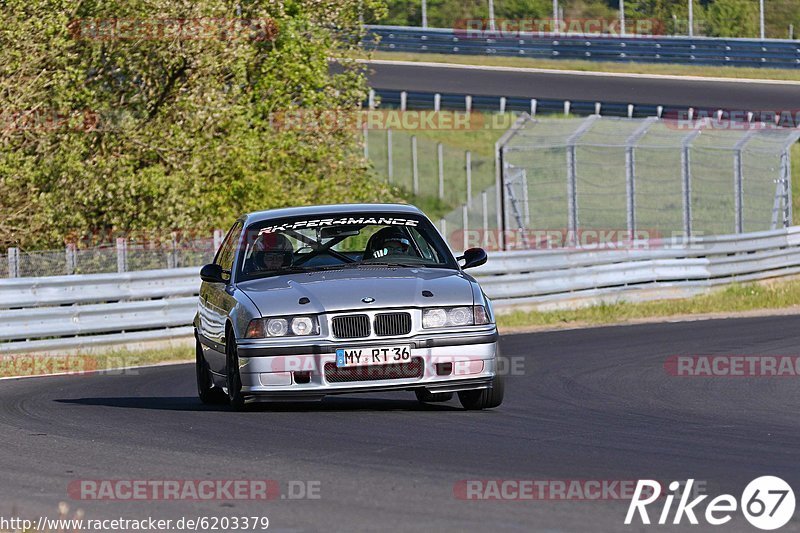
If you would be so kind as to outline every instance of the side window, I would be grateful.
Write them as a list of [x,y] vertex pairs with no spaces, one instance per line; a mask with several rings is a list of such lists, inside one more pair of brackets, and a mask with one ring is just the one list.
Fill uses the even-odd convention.
[[243,225],[241,221],[237,221],[233,226],[224,239],[216,256],[214,263],[220,265],[224,271],[231,272],[232,270],[237,245]]

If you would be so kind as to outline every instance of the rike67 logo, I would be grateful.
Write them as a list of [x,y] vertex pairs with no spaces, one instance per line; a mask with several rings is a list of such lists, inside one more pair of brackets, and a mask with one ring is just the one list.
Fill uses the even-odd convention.
[[[732,495],[724,494],[717,496],[705,503],[705,511],[701,513],[702,505],[709,495],[700,495],[691,500],[693,479],[686,480],[685,490],[680,490],[682,483],[674,481],[669,484],[669,492],[663,496],[661,484],[653,480],[638,480],[624,523],[628,526],[632,524],[637,514],[642,524],[651,524],[651,520],[647,507],[657,502],[651,510],[661,508],[656,523],[662,525],[669,523],[671,513],[673,525],[681,524],[684,517],[692,525],[699,524],[698,516],[705,519],[706,523],[716,526],[723,525],[729,522],[739,507],[750,525],[762,530],[775,530],[788,523],[795,511],[795,495],[790,485],[780,478],[772,476],[762,476],[751,481],[744,490],[739,501]],[[679,501],[672,515],[672,506],[677,493]]]

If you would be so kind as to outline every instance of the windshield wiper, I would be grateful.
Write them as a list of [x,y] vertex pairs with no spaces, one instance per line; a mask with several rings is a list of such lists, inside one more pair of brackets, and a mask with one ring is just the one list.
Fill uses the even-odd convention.
[[397,267],[412,268],[419,267],[425,265],[403,263],[401,262],[374,261],[364,262],[363,261],[358,263],[359,266],[380,266]]

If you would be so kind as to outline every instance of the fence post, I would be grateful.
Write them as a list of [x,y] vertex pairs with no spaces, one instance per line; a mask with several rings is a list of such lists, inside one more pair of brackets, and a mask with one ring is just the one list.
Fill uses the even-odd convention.
[[633,240],[636,228],[636,206],[635,202],[636,184],[636,171],[635,148],[636,143],[645,135],[651,125],[659,120],[657,117],[648,117],[626,140],[625,153],[626,175],[626,195],[627,227],[629,239]]
[[171,232],[170,248],[168,258],[168,268],[178,268],[178,251],[177,240],[177,232]]
[[591,126],[598,117],[593,115],[584,120],[574,133],[566,140],[567,150],[567,185],[568,207],[568,242],[573,243],[578,238],[577,233],[579,225],[578,220],[577,179],[577,152],[576,148],[578,140]]
[[127,240],[123,237],[118,237],[116,240],[117,266],[117,272],[121,273],[126,272],[128,268],[127,261]]
[[521,181],[522,191],[522,200],[524,208],[523,218],[525,225],[526,229],[530,228],[530,219],[529,196],[527,176],[527,169],[522,169]]
[[419,180],[418,157],[418,150],[417,139],[416,135],[411,135],[412,167],[412,182],[413,194],[417,197],[419,194]]
[[785,180],[787,204],[786,213],[786,222],[785,227],[793,226],[793,203],[792,182],[791,159],[788,150],[784,150],[784,157],[785,165],[784,163]]
[[16,247],[8,248],[8,278],[15,278],[19,277],[19,249]]
[[687,134],[682,140],[681,161],[682,188],[683,196],[683,210],[685,238],[688,240],[691,236],[692,232],[691,180],[691,171],[690,150],[691,144],[695,137],[700,134],[701,130],[700,128],[705,125],[706,121],[702,121],[697,124],[691,133]]
[[67,243],[65,249],[65,258],[66,274],[71,275],[75,274],[77,269],[76,252],[76,247],[75,243]]
[[369,147],[368,134],[369,130],[366,120],[362,126],[363,135],[364,151],[364,158],[367,159],[369,158]]
[[393,182],[393,167],[392,136],[392,132],[391,128],[387,128],[387,172],[388,182],[391,183]]
[[791,179],[790,164],[788,150],[784,150],[781,155],[781,177],[783,184],[783,196],[784,200],[783,219],[783,227],[786,228],[791,225],[792,216],[791,205],[792,201],[791,192]]
[[466,203],[462,205],[462,243],[465,250],[467,249],[468,233],[469,220],[468,219],[468,206]]
[[218,251],[222,244],[224,237],[223,231],[219,229],[215,229],[213,233],[213,238],[214,254],[215,256],[217,251]]
[[466,181],[466,199],[467,203],[471,203],[472,199],[472,172],[471,151],[467,150],[465,153],[465,159]]
[[481,193],[482,213],[482,218],[483,234],[481,240],[481,246],[485,246],[488,241],[489,226],[488,215],[488,197],[487,193],[484,189]]
[[738,149],[734,151],[734,188],[735,210],[735,233],[743,233],[743,180],[742,157],[742,149]]
[[444,166],[443,149],[443,145],[441,142],[437,144],[438,173],[438,198],[443,200],[444,196]]

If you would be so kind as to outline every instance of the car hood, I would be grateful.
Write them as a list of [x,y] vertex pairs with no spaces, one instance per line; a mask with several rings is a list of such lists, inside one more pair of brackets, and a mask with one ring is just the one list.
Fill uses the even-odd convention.
[[[275,316],[303,313],[308,314],[359,309],[373,309],[397,307],[415,307],[473,305],[473,292],[471,282],[460,272],[447,269],[419,268],[359,268],[337,271],[329,271],[278,276],[244,282],[237,285],[255,304],[263,316]],[[305,296],[310,302],[301,306],[298,301]],[[375,299],[372,303],[362,302],[366,298]],[[423,296],[423,291],[429,291],[433,296]]]

